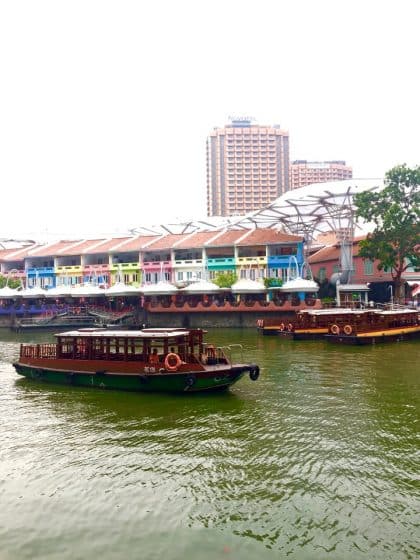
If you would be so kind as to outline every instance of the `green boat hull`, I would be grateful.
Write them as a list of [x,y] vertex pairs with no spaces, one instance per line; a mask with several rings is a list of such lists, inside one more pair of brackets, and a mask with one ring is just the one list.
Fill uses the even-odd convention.
[[15,362],[14,366],[18,374],[35,381],[57,384],[79,386],[93,388],[130,391],[137,392],[152,392],[179,393],[224,390],[242,378],[247,370],[239,368],[211,374],[200,372],[141,374],[125,374],[105,372],[90,373],[86,372],[72,372],[36,367]]

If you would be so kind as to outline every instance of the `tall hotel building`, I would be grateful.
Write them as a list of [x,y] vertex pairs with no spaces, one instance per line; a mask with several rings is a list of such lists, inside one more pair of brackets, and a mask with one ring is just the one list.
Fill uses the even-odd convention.
[[292,162],[290,169],[290,179],[291,189],[299,188],[311,184],[332,181],[343,180],[352,178],[352,168],[346,165],[346,162],[342,160],[321,162],[317,161],[297,160]]
[[207,216],[224,216],[241,215],[261,208],[267,205],[289,189],[289,133],[280,129],[280,125],[268,126],[252,124],[252,118],[232,118],[231,122],[223,128],[215,128],[210,134],[207,140]]

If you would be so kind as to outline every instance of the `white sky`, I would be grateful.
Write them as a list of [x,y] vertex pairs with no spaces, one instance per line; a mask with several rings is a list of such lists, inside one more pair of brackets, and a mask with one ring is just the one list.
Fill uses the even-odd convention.
[[203,218],[206,214],[205,138],[214,126],[224,126],[231,114],[253,115],[259,124],[279,124],[290,132],[291,159],[346,159],[357,178],[378,178],[396,164],[419,165],[420,103],[419,37],[420,3],[416,0],[257,0],[164,0],[158,1],[58,0],[0,1],[0,237],[45,234],[77,235],[124,231],[130,227],[187,218]]

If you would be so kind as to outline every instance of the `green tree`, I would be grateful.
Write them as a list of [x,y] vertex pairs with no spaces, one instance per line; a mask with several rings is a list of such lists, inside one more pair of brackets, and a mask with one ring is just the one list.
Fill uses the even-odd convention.
[[390,270],[394,283],[396,297],[401,300],[404,295],[404,284],[401,276],[409,266],[420,267],[420,166],[410,169],[404,164],[393,168],[385,174],[385,188],[380,191],[359,193],[355,196],[356,216],[374,224],[374,231],[368,234],[366,239],[360,242],[360,248],[359,255],[365,258],[379,261],[378,270],[386,269]]
[[21,287],[21,282],[20,280],[12,279],[7,280],[9,279],[6,276],[0,275],[0,288],[2,288],[6,286],[6,284],[11,288],[15,289]]
[[230,288],[237,280],[237,275],[233,272],[219,272],[214,280],[214,283],[221,288]]

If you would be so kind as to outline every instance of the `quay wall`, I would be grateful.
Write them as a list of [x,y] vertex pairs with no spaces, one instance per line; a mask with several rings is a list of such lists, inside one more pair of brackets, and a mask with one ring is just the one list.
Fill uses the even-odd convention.
[[[275,314],[272,312],[230,312],[230,311],[215,313],[207,312],[198,312],[190,313],[182,311],[178,313],[169,312],[167,313],[161,312],[157,313],[147,312],[139,315],[139,327],[144,324],[148,327],[153,327],[162,328],[166,327],[193,328],[251,328],[256,327],[257,320],[261,319],[276,323],[287,322],[295,317],[295,312],[291,311],[279,312]],[[11,328],[15,325],[16,317],[9,315],[0,315],[0,328]],[[56,324],[55,329],[59,328]]]
[[145,317],[145,323],[147,327],[159,327],[200,328],[251,328],[256,327],[256,323],[258,319],[268,320],[272,323],[274,319],[279,323],[284,322],[288,322],[295,317],[295,311],[279,312],[274,318],[272,312],[228,312],[210,313],[200,312],[190,313],[186,312],[174,313],[148,313]]

